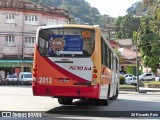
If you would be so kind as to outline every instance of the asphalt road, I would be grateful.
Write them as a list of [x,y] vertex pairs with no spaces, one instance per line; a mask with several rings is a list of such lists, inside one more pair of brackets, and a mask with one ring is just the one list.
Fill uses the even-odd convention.
[[[70,119],[76,117],[75,119],[87,119],[98,119],[103,118],[101,119],[107,118],[111,119],[114,117],[117,119],[122,119],[118,117],[128,117],[133,118],[137,117],[144,118],[155,118],[160,117],[160,105],[160,92],[153,92],[141,93],[120,91],[120,93],[118,98],[119,99],[110,101],[110,102],[109,106],[98,106],[93,104],[95,103],[89,100],[74,100],[73,104],[68,106],[58,104],[58,102],[56,98],[46,97],[33,96],[31,86],[0,86],[0,110],[1,112],[8,111],[16,112],[20,113],[25,112],[37,113],[37,116],[41,114],[41,116],[45,117],[45,119],[53,118],[62,119]],[[16,114],[13,116],[16,117]],[[31,119],[35,119],[37,118],[33,118]],[[10,119],[12,118],[7,118]]]

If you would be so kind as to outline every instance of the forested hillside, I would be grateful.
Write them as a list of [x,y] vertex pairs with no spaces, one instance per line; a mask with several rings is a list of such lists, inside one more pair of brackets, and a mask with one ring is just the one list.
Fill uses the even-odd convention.
[[70,14],[74,17],[77,22],[83,23],[87,23],[93,25],[93,24],[97,24],[101,26],[103,26],[105,23],[107,18],[103,15],[100,14],[97,8],[93,7],[91,7],[91,5],[87,2],[84,0],[27,0],[29,1],[33,1],[33,2],[41,4],[43,6],[54,6],[65,9],[65,10],[69,11]]

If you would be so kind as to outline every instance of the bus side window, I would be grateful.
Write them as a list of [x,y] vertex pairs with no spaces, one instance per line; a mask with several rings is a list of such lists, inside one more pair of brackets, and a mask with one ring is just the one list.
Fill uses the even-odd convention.
[[105,55],[106,51],[105,50],[105,43],[102,37],[101,39],[101,60],[103,65],[105,65],[105,61],[106,61]]
[[102,64],[110,68],[110,63],[109,60],[110,62],[109,57],[109,52],[110,50],[107,44],[103,38],[101,38],[101,49],[102,55],[101,56],[102,60]]
[[109,55],[110,57],[109,53],[110,55],[110,50],[108,46],[107,47],[107,65],[110,69],[110,62]]
[[109,68],[111,69],[112,64],[112,60],[111,59],[112,53],[110,49],[109,50],[109,57],[108,55],[109,63]]
[[102,56],[101,54],[102,64],[113,70],[114,66],[114,58],[113,53],[103,38],[101,38],[101,52]]
[[111,67],[110,67],[112,71],[113,69],[113,65],[114,59],[112,51],[111,53],[111,59],[110,57],[111,63]]
[[105,66],[108,66],[108,57],[107,59],[108,52],[108,48],[107,50],[108,47],[106,43],[105,45]]
[[115,56],[115,62],[116,66],[115,64],[117,74],[118,72],[118,60]]

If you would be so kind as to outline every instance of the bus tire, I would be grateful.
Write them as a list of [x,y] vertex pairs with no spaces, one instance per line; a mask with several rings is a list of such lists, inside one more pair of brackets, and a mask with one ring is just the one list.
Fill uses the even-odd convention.
[[110,86],[109,88],[107,97],[107,101],[106,99],[104,105],[108,106],[109,105],[110,95]]
[[95,102],[96,105],[104,106],[108,106],[109,105],[109,101],[108,100],[100,99],[96,99]]
[[110,95],[110,86],[109,88],[107,96],[107,98],[108,99],[104,100],[101,101],[102,105],[107,106],[109,105]]
[[95,104],[98,105],[108,106],[109,105],[109,101],[110,97],[109,99],[110,95],[110,88],[108,91],[107,99],[97,99],[95,100]]
[[113,97],[109,98],[112,100],[116,100],[118,96],[119,92],[118,88],[116,89],[116,93]]
[[71,98],[58,98],[58,103],[61,104],[68,105],[72,104],[73,99]]

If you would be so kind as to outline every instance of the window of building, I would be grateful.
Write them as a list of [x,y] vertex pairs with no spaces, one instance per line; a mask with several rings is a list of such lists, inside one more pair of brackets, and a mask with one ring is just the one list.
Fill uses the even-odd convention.
[[38,25],[38,17],[35,15],[25,15],[25,24]]
[[26,37],[25,40],[25,47],[34,47],[35,43],[35,39],[37,38],[33,37]]
[[53,25],[58,24],[58,19],[48,19],[47,21],[47,25]]
[[6,23],[15,23],[15,14],[12,14],[10,13],[6,15]]
[[6,46],[14,46],[15,45],[14,42],[14,36],[6,36]]

